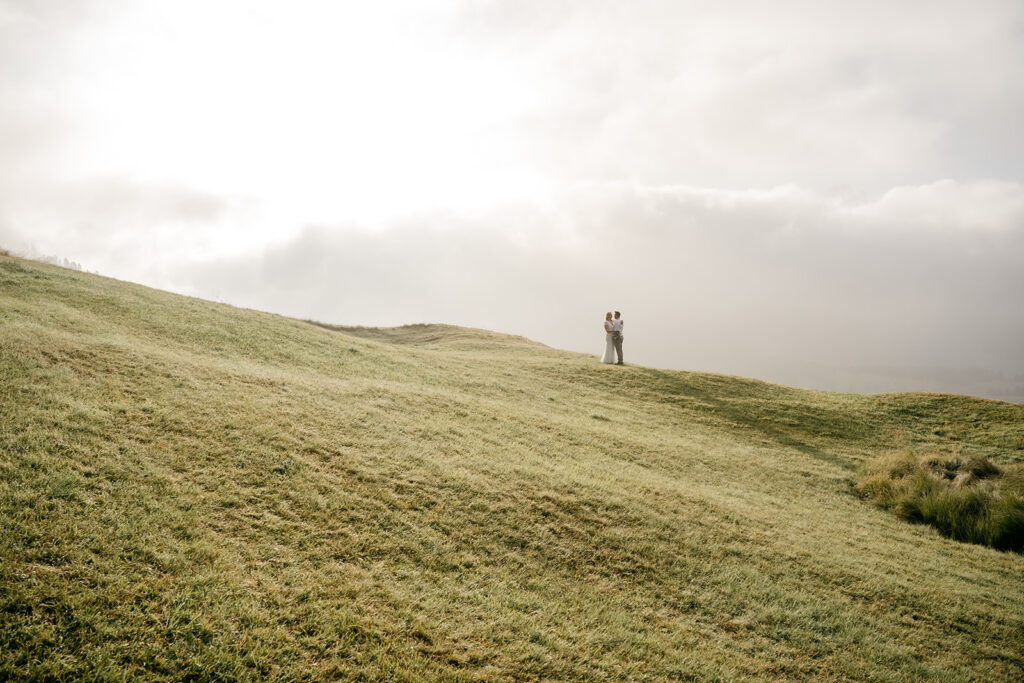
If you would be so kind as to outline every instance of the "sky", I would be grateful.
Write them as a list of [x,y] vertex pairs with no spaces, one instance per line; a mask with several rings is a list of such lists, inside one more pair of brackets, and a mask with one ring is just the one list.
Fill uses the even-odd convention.
[[1024,5],[1017,1],[596,1],[555,0],[363,2],[235,0],[0,0],[0,246],[19,254],[66,258],[107,276],[246,307],[342,325],[455,324],[519,334],[558,348],[601,354],[605,311],[623,311],[627,362],[749,376],[801,386],[849,391],[946,390],[1024,402]]

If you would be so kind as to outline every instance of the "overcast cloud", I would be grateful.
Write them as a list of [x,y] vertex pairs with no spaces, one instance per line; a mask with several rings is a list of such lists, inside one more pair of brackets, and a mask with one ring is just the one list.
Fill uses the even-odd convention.
[[239,3],[0,0],[0,245],[20,252],[62,256],[108,275],[245,306],[334,323],[370,325],[445,322],[522,334],[557,347],[598,353],[603,342],[597,324],[610,307],[625,312],[629,360],[664,367],[708,369],[816,387],[868,391],[918,389],[973,393],[1024,401],[1024,135],[1024,6],[1019,2],[525,2]]

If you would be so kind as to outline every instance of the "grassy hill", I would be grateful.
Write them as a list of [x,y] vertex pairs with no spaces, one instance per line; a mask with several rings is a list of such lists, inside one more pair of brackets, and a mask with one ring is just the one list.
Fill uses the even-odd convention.
[[602,365],[592,358],[489,332],[436,325],[391,329],[333,328],[175,295],[0,255],[0,679],[369,679],[418,680],[753,678],[1022,680],[1024,670],[1024,555],[951,540],[928,526],[908,523],[861,498],[853,486],[868,462],[895,454],[983,456],[1004,467],[1024,459],[1024,406],[965,397],[929,394],[857,395],[810,391],[718,375]]

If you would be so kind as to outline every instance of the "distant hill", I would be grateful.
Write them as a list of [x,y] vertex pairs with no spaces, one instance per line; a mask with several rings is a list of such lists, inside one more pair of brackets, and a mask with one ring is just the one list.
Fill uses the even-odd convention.
[[1024,555],[948,539],[929,526],[909,523],[861,498],[855,485],[870,465],[888,457],[983,459],[1008,472],[1024,459],[1024,406],[962,396],[931,394],[856,395],[805,390],[730,376],[601,365],[595,357],[560,351],[519,338],[439,324],[383,329],[332,327],[180,296],[53,266],[0,255],[0,679],[378,679],[399,680],[640,679],[1024,680]]

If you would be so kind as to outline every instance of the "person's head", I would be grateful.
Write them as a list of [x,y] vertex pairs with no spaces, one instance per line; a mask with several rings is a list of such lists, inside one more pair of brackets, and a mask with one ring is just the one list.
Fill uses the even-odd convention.
[[615,319],[619,319],[621,316],[621,315],[619,311],[615,311],[614,313],[614,317]]
[[611,320],[612,318],[612,313],[607,311],[605,320]]

